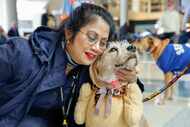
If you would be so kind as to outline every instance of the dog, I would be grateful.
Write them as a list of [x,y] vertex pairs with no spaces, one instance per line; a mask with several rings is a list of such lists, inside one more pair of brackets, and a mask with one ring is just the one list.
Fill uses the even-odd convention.
[[139,127],[142,118],[143,110],[143,103],[142,101],[143,97],[141,91],[136,82],[124,82],[118,81],[117,76],[116,78],[115,72],[119,69],[125,68],[130,70],[135,68],[137,64],[137,55],[134,47],[127,42],[122,42],[118,41],[116,42],[112,42],[100,57],[98,57],[96,61],[89,67],[90,76],[92,80],[92,84],[88,83],[83,84],[80,90],[80,93],[77,104],[76,104],[74,117],[77,124],[85,124],[86,127]]
[[[164,73],[164,77],[165,85],[166,85],[173,79],[174,75],[175,75],[180,72],[189,64],[190,64],[190,44],[188,43],[184,44],[170,43],[170,39],[166,39],[162,40],[156,37],[149,35],[131,42],[135,47],[136,45],[137,50],[141,53],[145,52],[149,52],[155,61],[158,66],[162,71]],[[166,100],[172,100],[173,98],[173,89],[171,86],[169,89],[164,92],[164,95],[161,100],[158,104],[164,104]],[[190,72],[189,70],[188,74]]]

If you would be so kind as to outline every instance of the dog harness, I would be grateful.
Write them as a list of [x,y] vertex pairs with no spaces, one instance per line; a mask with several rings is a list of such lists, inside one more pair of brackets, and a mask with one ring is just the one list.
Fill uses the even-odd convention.
[[[163,52],[158,59],[156,64],[157,64],[160,69],[165,73],[169,72],[173,72],[175,74],[181,72],[190,62],[190,44],[188,43],[184,44],[168,44],[163,51]],[[189,73],[190,73],[190,71],[186,72]]]

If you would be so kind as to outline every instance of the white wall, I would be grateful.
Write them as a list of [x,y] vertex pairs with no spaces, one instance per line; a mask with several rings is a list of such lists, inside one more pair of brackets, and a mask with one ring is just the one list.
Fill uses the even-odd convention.
[[19,30],[20,34],[23,35],[25,33],[30,33],[34,31],[34,29],[41,25],[41,18],[42,14],[46,11],[46,7],[45,9],[47,2],[48,4],[48,0],[34,0],[36,1],[30,0],[17,0],[17,8],[18,14]]

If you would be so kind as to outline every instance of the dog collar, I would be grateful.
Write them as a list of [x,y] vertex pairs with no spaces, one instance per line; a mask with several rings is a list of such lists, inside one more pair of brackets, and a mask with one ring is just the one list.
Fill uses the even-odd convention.
[[154,48],[148,48],[147,52],[150,52],[151,53],[155,51],[157,47],[157,46],[152,47]]
[[[125,92],[125,90],[126,86],[122,86],[118,88],[106,88],[106,95],[118,96],[122,96]],[[98,87],[94,84],[91,86],[93,90],[94,90],[97,95],[101,94],[98,92],[101,88]]]
[[93,84],[92,86],[93,88],[91,89],[95,89],[95,100],[96,104],[95,109],[95,114],[98,114],[99,112],[100,106],[102,103],[104,99],[104,98],[108,100],[106,100],[105,111],[105,116],[106,116],[110,115],[111,111],[112,100],[112,96],[120,96],[121,98],[121,94],[122,96],[125,92],[125,90],[126,86],[120,87],[120,89],[113,89],[112,87],[112,89],[105,87],[98,88],[98,87]]
[[120,84],[121,83],[117,80],[112,80],[111,82],[107,82],[112,85],[112,88],[119,88]]
[[120,88],[121,85],[120,84],[119,80],[114,79],[116,80],[106,81],[99,80],[100,82],[106,84],[108,86],[112,85],[111,86],[113,87],[107,89],[116,89]]

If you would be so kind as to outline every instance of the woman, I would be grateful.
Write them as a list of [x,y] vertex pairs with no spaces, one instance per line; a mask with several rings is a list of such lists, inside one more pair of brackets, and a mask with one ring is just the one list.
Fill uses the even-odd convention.
[[[0,122],[0,127],[61,127],[64,118],[64,124],[67,124],[65,120],[68,120],[68,127],[78,127],[74,122],[73,115],[74,108],[78,95],[82,83],[90,81],[88,74],[88,66],[103,52],[107,45],[107,41],[111,40],[115,30],[112,17],[106,10],[98,6],[90,4],[82,4],[80,7],[76,8],[70,16],[57,31],[44,27],[40,27],[35,30],[28,41],[22,38],[17,38],[11,39],[4,45],[0,46]],[[134,71],[129,72],[125,70],[119,70],[118,75],[119,79],[124,81],[129,80],[133,81],[136,80],[135,75],[136,75]]]

